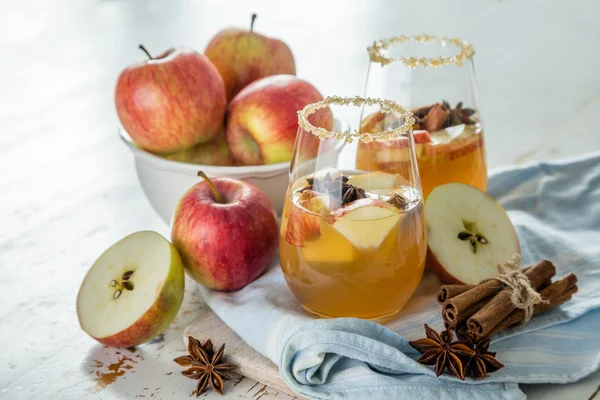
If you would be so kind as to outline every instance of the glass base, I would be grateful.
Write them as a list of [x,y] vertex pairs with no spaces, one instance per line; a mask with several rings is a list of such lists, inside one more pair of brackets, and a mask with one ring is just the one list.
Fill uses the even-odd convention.
[[353,315],[335,316],[321,313],[313,310],[303,305],[301,305],[307,312],[320,318],[325,318],[329,319],[338,318],[357,318],[371,321],[380,323],[385,322],[392,319],[400,312],[402,308],[399,309],[390,313],[374,316],[355,316]]

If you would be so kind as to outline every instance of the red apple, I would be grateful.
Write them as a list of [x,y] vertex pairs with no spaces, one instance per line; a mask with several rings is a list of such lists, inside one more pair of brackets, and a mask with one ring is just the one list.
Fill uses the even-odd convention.
[[203,173],[199,173],[206,181],[198,183],[188,190],[181,199],[174,214],[172,230],[172,241],[181,256],[185,268],[189,276],[201,284],[211,289],[226,291],[234,291],[242,288],[259,277],[269,266],[278,248],[278,238],[277,219],[270,201],[267,196],[254,186],[242,181],[225,178],[215,179],[211,182]]
[[136,144],[143,148],[153,152],[162,154],[176,152],[213,139],[218,135],[222,127],[226,106],[225,86],[219,72],[206,56],[200,54],[193,50],[184,48],[172,48],[153,58],[144,48],[140,46],[148,54],[149,59],[126,68],[118,78],[115,94],[115,102],[118,115],[123,126]]
[[225,137],[224,133],[217,135],[218,137],[209,142],[196,145],[190,148],[163,156],[164,158],[175,161],[193,164],[219,166],[230,166],[234,165]]
[[[236,162],[247,165],[272,164],[291,160],[296,137],[298,131],[297,112],[307,105],[324,99],[321,95],[311,84],[292,75],[277,75],[260,79],[245,88],[229,103],[226,132],[226,138],[233,157]],[[331,129],[333,125],[333,117],[328,107],[318,111],[309,117],[309,121],[314,125],[327,129]],[[303,155],[316,155],[320,140],[317,136],[311,135],[303,135]]]
[[280,74],[290,74],[295,75],[295,64],[293,56],[288,46],[280,40],[267,37],[252,31],[256,14],[252,14],[250,30],[233,28],[222,31],[212,38],[205,50],[205,54],[213,63],[219,71],[225,83],[227,98],[229,102],[239,91],[252,82],[263,77]]

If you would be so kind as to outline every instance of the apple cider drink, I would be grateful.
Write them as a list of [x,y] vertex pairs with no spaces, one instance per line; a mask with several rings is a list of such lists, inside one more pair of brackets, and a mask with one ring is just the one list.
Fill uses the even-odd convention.
[[[413,133],[415,152],[424,198],[437,186],[455,182],[468,184],[485,191],[487,187],[487,173],[482,126],[478,111],[473,62],[475,51],[471,44],[454,37],[444,37],[422,34],[413,36],[403,35],[377,41],[367,49],[370,61],[365,88],[366,95],[384,97],[401,103],[410,107],[414,116]],[[406,138],[393,141],[361,143],[357,153],[357,167],[366,168],[404,175],[411,172],[405,152]],[[380,124],[393,127],[395,116],[378,113],[366,113],[361,116],[361,130],[381,129]]]
[[[426,241],[423,226],[423,208],[419,192],[408,186],[403,186],[397,183],[404,180],[399,176],[380,172],[358,175],[340,174],[333,176],[328,171],[323,179],[313,176],[302,178],[295,183],[285,202],[281,227],[280,254],[283,270],[290,289],[305,308],[317,314],[328,316],[350,316],[366,318],[375,318],[393,314],[405,305],[421,280],[426,252]],[[337,199],[336,192],[341,194],[341,203]]]
[[[462,107],[460,103],[454,108],[444,101],[439,103],[414,110],[415,120],[413,127],[413,135],[415,143],[415,151],[424,197],[425,199],[436,186],[452,182],[465,183],[483,190],[487,188],[487,172],[483,142],[483,132],[474,110]],[[408,164],[411,160],[406,159],[405,154],[402,150],[407,138],[385,142],[360,143],[357,156],[357,167],[402,174],[410,170]],[[383,122],[384,116],[380,113],[374,113],[363,120],[362,128],[365,132],[374,129]]]
[[[280,262],[287,284],[299,303],[308,311],[325,317],[354,317],[374,319],[389,316],[400,310],[409,300],[422,278],[427,245],[424,227],[422,196],[415,164],[412,174],[406,176],[357,167],[355,155],[360,142],[373,140],[384,141],[401,137],[410,137],[413,119],[410,113],[393,102],[371,99],[335,97],[307,106],[299,115],[299,130],[295,153],[290,172],[291,177],[283,211],[280,232]],[[394,112],[404,120],[398,127],[383,127],[381,133],[371,132],[365,136],[359,130],[338,132],[317,128],[308,123],[307,116],[319,109],[333,105],[358,105],[378,106],[383,113]],[[321,139],[318,155],[304,154],[302,147],[306,135],[318,135]],[[414,151],[410,143],[404,150],[409,153]]]

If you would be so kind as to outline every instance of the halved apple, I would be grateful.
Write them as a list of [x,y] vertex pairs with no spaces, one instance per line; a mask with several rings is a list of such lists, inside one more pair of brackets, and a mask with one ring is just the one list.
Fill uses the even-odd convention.
[[358,187],[368,191],[391,190],[399,189],[401,186],[408,185],[407,181],[401,176],[397,174],[392,174],[379,171],[370,173],[353,175],[349,179],[347,183]]
[[400,218],[400,214],[398,208],[384,201],[374,199],[366,198],[354,201],[345,207],[335,210],[330,217],[330,222],[335,230],[342,235],[358,248],[378,248],[398,222]]
[[519,240],[512,223],[502,206],[486,193],[472,186],[460,183],[449,183],[435,188],[429,195],[425,204],[425,218],[428,241],[427,265],[444,283],[474,284],[498,274],[497,265],[509,260],[515,254],[520,254]]
[[88,272],[81,286],[77,300],[77,313],[81,327],[89,335],[104,345],[120,347],[132,347],[146,342],[166,330],[176,315],[182,303],[184,291],[184,268],[178,252],[167,240],[157,233],[148,231],[143,231],[129,235],[112,246],[97,259]]

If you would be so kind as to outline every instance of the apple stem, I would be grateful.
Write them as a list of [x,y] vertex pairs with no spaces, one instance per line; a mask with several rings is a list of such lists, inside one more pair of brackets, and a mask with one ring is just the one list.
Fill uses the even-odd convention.
[[257,17],[257,14],[255,13],[253,13],[251,17],[250,33],[251,32],[253,32],[253,29],[254,23]]
[[138,47],[147,55],[150,60],[153,60],[153,57],[152,56],[146,48],[145,48],[141,43]]
[[222,196],[219,193],[215,185],[214,184],[208,177],[204,172],[200,171],[196,174],[204,179],[209,185],[211,188],[215,197],[215,200],[219,203],[224,203]]

